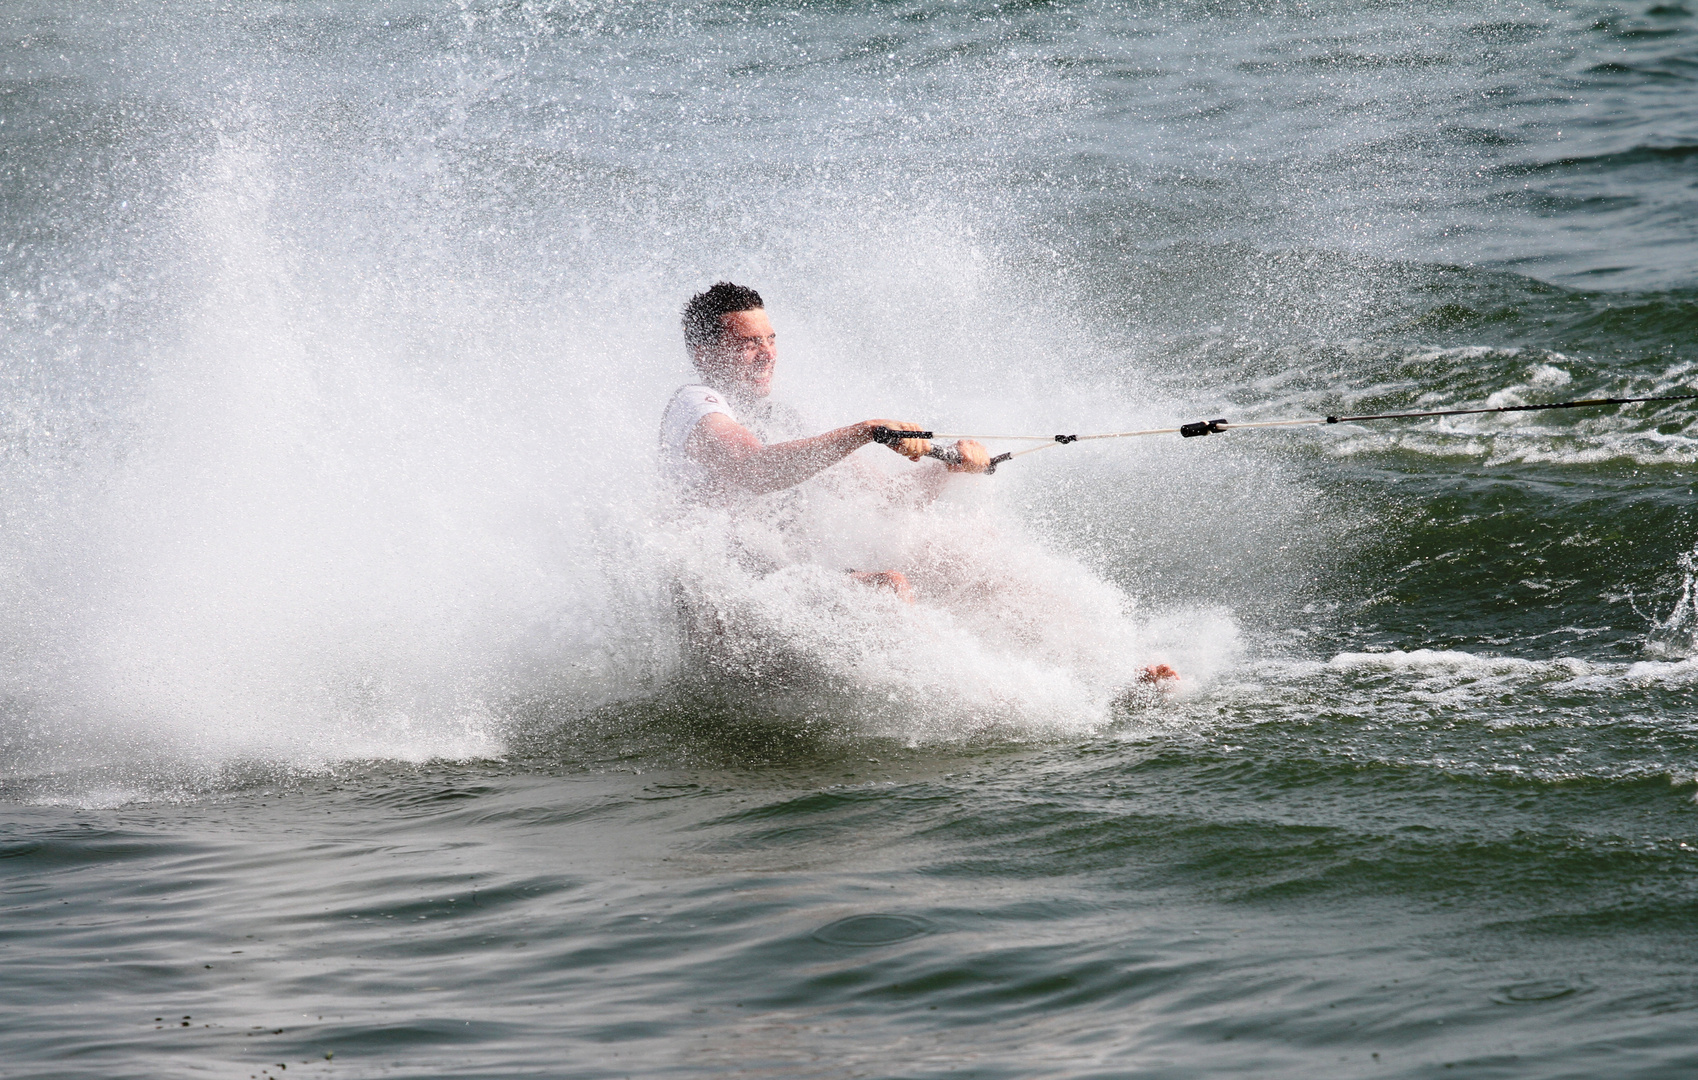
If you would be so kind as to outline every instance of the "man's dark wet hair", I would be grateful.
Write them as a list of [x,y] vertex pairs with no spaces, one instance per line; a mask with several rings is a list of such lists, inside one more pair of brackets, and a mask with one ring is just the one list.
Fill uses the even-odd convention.
[[725,314],[765,308],[761,296],[754,289],[722,281],[692,297],[683,310],[683,327],[686,345],[691,348],[705,348],[716,344],[723,329],[719,319]]

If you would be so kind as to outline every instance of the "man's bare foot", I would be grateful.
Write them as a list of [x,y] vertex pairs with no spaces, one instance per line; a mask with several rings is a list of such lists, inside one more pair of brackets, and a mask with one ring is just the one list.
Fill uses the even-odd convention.
[[903,602],[914,603],[915,599],[912,587],[904,574],[894,571],[850,571],[850,577],[857,582],[879,588],[887,588],[894,592]]
[[1137,681],[1142,684],[1158,685],[1170,682],[1177,682],[1180,678],[1179,673],[1167,664],[1154,664],[1143,669],[1140,673]]

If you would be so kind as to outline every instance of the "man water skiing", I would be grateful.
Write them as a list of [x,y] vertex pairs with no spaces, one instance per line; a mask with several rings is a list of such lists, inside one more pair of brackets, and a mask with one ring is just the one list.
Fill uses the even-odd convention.
[[[925,430],[913,423],[875,418],[810,437],[795,437],[793,418],[769,401],[777,356],[776,335],[761,297],[754,289],[722,281],[690,299],[682,314],[686,347],[702,382],[681,387],[668,404],[661,423],[661,467],[684,499],[726,504],[795,487],[874,441],[874,429]],[[985,473],[991,458],[976,440],[960,440],[954,445],[953,461],[933,463],[929,495],[952,473]],[[898,571],[851,571],[850,576],[864,584],[888,588],[910,603],[915,597],[906,576]],[[889,443],[891,450],[919,463],[932,451],[928,440],[914,438]],[[1141,683],[1164,684],[1179,677],[1170,666],[1156,663],[1139,674]]]
[[[874,429],[923,430],[916,424],[878,418],[808,437],[766,442],[784,424],[768,401],[777,357],[776,336],[760,295],[750,288],[722,281],[693,297],[682,312],[686,348],[703,382],[682,387],[671,399],[661,422],[662,466],[684,497],[715,502],[732,502],[741,496],[767,494],[798,485],[874,441]],[[989,454],[980,443],[964,439],[955,444],[956,463],[932,465],[942,479],[949,473],[982,473],[989,467]],[[889,588],[910,602],[913,592],[904,574],[893,571],[851,571],[856,581]],[[918,463],[932,448],[925,439],[901,439],[889,449]]]

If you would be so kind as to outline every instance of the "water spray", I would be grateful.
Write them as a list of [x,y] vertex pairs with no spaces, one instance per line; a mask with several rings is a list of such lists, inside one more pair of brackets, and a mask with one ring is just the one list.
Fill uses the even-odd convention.
[[[1015,457],[1056,446],[1087,441],[1173,434],[1191,438],[1240,429],[1291,427],[1498,413],[1529,412],[1642,403],[1698,400],[1698,394],[1683,395],[1588,399],[1543,404],[1355,415],[1330,415],[1322,417],[1252,422],[1231,422],[1224,418],[1189,423],[1174,427],[1090,434],[1025,435],[945,433],[878,427],[872,430],[873,440],[887,446],[906,439],[1037,442],[1041,445],[995,455],[985,473],[994,473],[998,465]],[[960,456],[954,447],[935,447],[926,455],[953,465],[960,464]]]

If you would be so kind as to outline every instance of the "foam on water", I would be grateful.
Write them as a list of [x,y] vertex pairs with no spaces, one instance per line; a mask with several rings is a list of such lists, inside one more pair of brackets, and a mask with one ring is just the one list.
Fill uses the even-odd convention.
[[[686,618],[696,619],[697,660],[751,699],[784,687],[832,697],[837,723],[865,733],[910,740],[954,739],[994,731],[1005,734],[1082,733],[1107,723],[1117,703],[1153,703],[1149,695],[1128,695],[1147,664],[1167,661],[1185,672],[1184,687],[1202,686],[1240,651],[1237,627],[1227,611],[1174,614],[1141,611],[1134,597],[1037,542],[982,489],[908,511],[882,506],[883,488],[853,482],[812,489],[808,507],[779,527],[761,516],[734,520],[698,512],[675,540],[673,570]],[[854,583],[842,571],[846,566],[902,568],[921,597],[914,606]],[[813,530],[812,542],[798,543],[802,531]],[[753,550],[762,553],[755,567],[746,556]]]
[[1505,715],[1518,719],[1527,715],[1508,695],[1538,690],[1560,695],[1569,692],[1607,697],[1634,688],[1684,688],[1698,683],[1698,664],[1692,659],[1607,662],[1568,656],[1533,659],[1449,650],[1416,649],[1366,653],[1342,653],[1324,661],[1264,661],[1255,666],[1264,675],[1298,689],[1331,675],[1347,676],[1353,694],[1388,686],[1397,689],[1399,698],[1378,703],[1394,710],[1401,704],[1463,706],[1488,707],[1495,703],[1505,705]]

